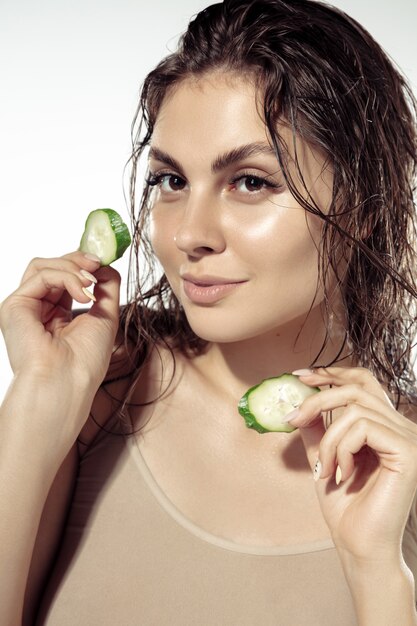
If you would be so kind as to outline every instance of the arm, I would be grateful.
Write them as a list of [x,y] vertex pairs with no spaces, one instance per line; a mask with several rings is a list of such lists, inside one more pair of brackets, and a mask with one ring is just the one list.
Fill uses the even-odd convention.
[[23,613],[23,626],[33,626],[40,601],[47,583],[50,570],[59,546],[67,515],[70,508],[78,469],[79,457],[77,447],[74,445],[64,460],[53,481],[43,508],[32,553],[25,594]]
[[[20,392],[20,381],[14,381],[13,386],[0,411],[0,501],[1,505],[0,522],[0,622],[6,626],[17,626],[21,625],[23,602],[30,565],[44,507],[48,494],[56,476],[56,485],[60,484],[62,489],[57,499],[57,490],[50,499],[45,529],[52,533],[44,536],[42,549],[39,544],[37,557],[33,561],[33,567],[29,592],[30,600],[30,613],[36,602],[33,592],[38,591],[50,563],[71,493],[72,484],[75,476],[77,459],[72,447],[64,461],[59,454],[51,455],[50,437],[36,439],[28,426],[26,416],[37,420],[37,411],[21,398],[25,395]],[[9,418],[13,416],[13,425]],[[56,522],[50,525],[52,518]]]
[[25,275],[21,285],[0,307],[0,322],[15,377],[0,410],[0,615],[3,626],[21,626],[25,593],[26,599],[25,620],[27,624],[39,599],[38,595],[58,543],[62,526],[70,500],[77,464],[75,441],[87,418],[95,394],[108,366],[118,322],[118,281],[116,273],[109,268],[102,270],[96,291],[97,301],[89,312],[73,320],[70,312],[72,297],[86,303],[83,287],[90,282],[80,274],[80,268],[92,272],[99,266],[78,252],[60,259],[34,261]]

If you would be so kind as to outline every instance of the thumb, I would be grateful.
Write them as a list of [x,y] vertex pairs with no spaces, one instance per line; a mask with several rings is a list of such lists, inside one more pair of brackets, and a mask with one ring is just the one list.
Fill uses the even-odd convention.
[[[74,320],[75,325],[71,324],[64,331],[68,339],[71,336],[79,340],[81,330],[84,334],[84,348],[88,342],[95,347],[94,352],[99,348],[106,353],[105,361],[110,357],[119,324],[119,306],[120,276],[117,271],[110,267],[105,267],[96,272],[96,276],[98,281],[94,288],[95,301],[88,312],[76,317]],[[75,329],[78,333],[74,334]]]
[[311,469],[313,470],[318,459],[319,448],[321,440],[325,433],[325,428],[322,417],[320,419],[312,423],[305,427],[300,427],[299,430],[305,449],[306,453]]
[[94,288],[94,292],[96,300],[90,310],[90,315],[99,317],[102,321],[108,321],[112,329],[117,329],[119,318],[120,278],[119,273],[113,268],[109,266],[101,267],[95,274],[98,281]]

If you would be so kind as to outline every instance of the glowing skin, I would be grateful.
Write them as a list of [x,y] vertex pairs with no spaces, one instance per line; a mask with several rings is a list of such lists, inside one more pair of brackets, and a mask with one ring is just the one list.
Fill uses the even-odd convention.
[[[315,307],[322,299],[321,289],[316,295],[318,256],[317,247],[322,222],[304,211],[288,190],[274,154],[269,145],[265,127],[257,111],[254,86],[248,81],[218,75],[182,83],[165,100],[158,116],[151,145],[150,161],[151,181],[155,184],[151,217],[151,237],[154,250],[162,265],[174,292],[183,306],[192,328],[198,335],[212,342],[232,342],[279,333],[280,328],[296,321],[298,330],[315,297]],[[309,147],[298,142],[299,158],[306,183],[314,199],[325,206],[330,196],[331,177],[323,168],[323,159]],[[283,129],[283,133],[291,146],[290,132]]]

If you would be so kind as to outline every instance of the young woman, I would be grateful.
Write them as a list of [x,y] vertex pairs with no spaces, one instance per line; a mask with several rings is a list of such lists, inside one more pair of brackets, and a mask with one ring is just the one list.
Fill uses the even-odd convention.
[[[1,623],[5,625],[229,625],[416,625],[414,580],[417,573],[417,524],[415,496],[417,481],[416,390],[411,355],[416,319],[414,182],[416,143],[412,96],[404,81],[375,42],[357,23],[334,9],[311,0],[224,1],[201,12],[191,23],[177,50],[148,75],[143,86],[132,163],[132,208],[134,212],[138,157],[148,157],[148,174],[134,227],[135,294],[119,315],[117,272],[82,252],[31,262],[18,289],[1,305],[0,320],[15,376],[1,409],[0,468]],[[261,434],[246,428],[236,405],[249,386],[285,372],[294,372],[305,384],[322,388],[286,418],[294,432]],[[90,310],[71,315],[71,302],[93,302]]]

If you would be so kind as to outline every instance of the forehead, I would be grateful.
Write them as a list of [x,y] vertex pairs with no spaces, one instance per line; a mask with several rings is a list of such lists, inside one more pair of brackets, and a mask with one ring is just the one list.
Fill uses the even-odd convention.
[[169,91],[164,100],[157,116],[151,143],[169,142],[176,143],[185,137],[192,138],[193,146],[202,142],[206,145],[217,143],[217,149],[230,148],[230,144],[237,145],[252,141],[267,140],[267,132],[258,110],[258,96],[254,84],[249,80],[238,77],[218,73],[197,79],[187,79]]
[[[231,151],[243,145],[259,143],[272,145],[270,135],[260,113],[263,109],[262,93],[258,92],[253,79],[227,74],[216,73],[197,79],[187,79],[175,86],[166,96],[158,113],[151,142],[151,146],[171,155],[174,159],[194,170],[200,166],[208,167],[208,163],[215,161],[218,156]],[[277,127],[280,143],[285,149],[286,168],[295,185],[299,188],[308,187],[308,191],[319,186],[321,192],[328,196],[331,188],[333,176],[325,155],[318,149],[294,135],[288,123],[282,120]],[[276,156],[268,156],[274,160],[277,165]]]

